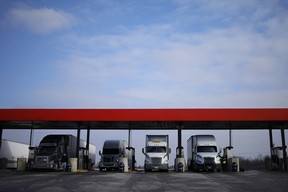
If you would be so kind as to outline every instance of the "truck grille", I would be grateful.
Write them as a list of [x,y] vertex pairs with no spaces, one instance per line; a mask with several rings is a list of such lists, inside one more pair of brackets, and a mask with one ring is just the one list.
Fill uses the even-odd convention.
[[155,158],[151,158],[152,165],[158,166],[161,165],[162,161],[162,158],[154,157]]
[[37,156],[36,158],[36,162],[34,163],[39,164],[47,164],[48,162],[48,157],[46,156]]
[[104,162],[110,163],[113,162],[113,157],[104,157],[103,159],[103,163]]
[[215,163],[215,158],[213,157],[204,157],[204,164],[207,165],[214,165]]

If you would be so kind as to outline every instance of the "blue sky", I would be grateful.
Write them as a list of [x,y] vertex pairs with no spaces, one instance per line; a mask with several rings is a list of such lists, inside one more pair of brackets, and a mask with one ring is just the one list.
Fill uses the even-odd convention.
[[187,108],[282,107],[288,107],[288,85],[287,81],[288,67],[288,32],[288,2],[284,0],[241,0],[221,0],[217,1],[203,0],[147,0],[143,1],[127,0],[95,0],[79,1],[61,0],[39,1],[23,0],[19,1],[9,0],[0,0],[0,88],[0,108]]
[[24,108],[54,108],[126,108],[199,107],[287,107],[288,88],[287,81],[287,44],[288,14],[286,1],[206,1],[169,0],[151,1],[116,1],[112,0],[92,1],[15,1],[2,0],[0,4],[1,9],[0,34],[1,41],[0,50],[1,87],[2,89],[0,107],[5,108],[17,107]]

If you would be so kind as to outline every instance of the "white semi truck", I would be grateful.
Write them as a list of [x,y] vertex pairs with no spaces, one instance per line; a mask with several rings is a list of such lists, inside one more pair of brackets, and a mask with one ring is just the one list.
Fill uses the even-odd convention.
[[[99,163],[99,170],[101,171],[105,170],[108,171],[115,170],[123,172],[125,170],[123,169],[131,170],[131,171],[135,169],[135,149],[131,147],[128,147],[127,142],[124,140],[106,140],[104,143],[102,153],[99,150],[99,154],[101,157],[101,159]],[[126,161],[125,163],[123,158],[127,158],[127,163]]]
[[[61,160],[65,153],[69,161],[69,158],[77,158],[77,137],[70,135],[46,135],[40,142],[39,146],[35,148],[34,157],[31,163],[31,169],[44,169],[59,170],[63,170]],[[79,146],[78,157],[83,159],[79,160],[79,164],[83,165],[84,163],[88,168],[89,164],[95,164],[95,160],[96,146],[89,143],[89,155],[87,151],[83,151],[86,150],[86,141],[80,140]]]
[[214,171],[215,170],[220,171],[221,166],[219,153],[217,151],[217,146],[215,138],[213,135],[192,135],[187,141],[187,154],[188,158],[187,162],[188,166],[188,170],[193,170],[197,171],[201,170],[206,171],[206,170],[210,171]]
[[169,147],[169,139],[168,135],[146,135],[146,144],[145,148],[142,148],[142,152],[145,156],[145,160],[144,165],[145,172],[148,172],[153,170],[158,171],[166,171],[168,172],[169,167],[168,163],[169,159],[169,154],[171,153],[171,149]]

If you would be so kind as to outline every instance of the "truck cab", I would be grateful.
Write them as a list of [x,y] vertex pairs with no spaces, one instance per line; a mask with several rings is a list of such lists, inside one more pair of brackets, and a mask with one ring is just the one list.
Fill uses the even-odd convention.
[[72,141],[72,136],[70,135],[46,135],[41,141],[38,148],[35,152],[34,158],[35,158],[31,165],[32,170],[33,169],[45,169],[58,170],[62,170],[63,168],[61,164],[61,159],[64,154],[68,154],[70,158],[70,156],[72,151],[70,150],[74,150],[76,149],[76,139],[74,143],[75,145],[71,146]]
[[145,172],[148,172],[153,170],[158,171],[168,171],[169,167],[168,163],[169,159],[169,154],[171,151],[170,147],[169,149],[169,144],[168,135],[146,135],[146,144],[145,148],[142,149],[142,153],[145,155],[145,159],[144,166]]
[[215,138],[213,135],[194,135],[189,138],[187,142],[188,168],[189,170],[193,170],[200,171],[198,170],[207,171],[213,171],[215,170],[220,171],[221,166],[219,154],[217,150],[217,146]]
[[127,146],[127,145],[126,141],[122,140],[106,140],[104,143],[102,152],[102,154],[100,150],[99,153],[100,157],[101,155],[101,159],[99,163],[99,170],[101,171],[105,170],[108,171],[115,170],[119,170],[124,166],[123,157],[128,157]]
[[[77,137],[69,134],[51,135],[46,135],[40,142],[39,146],[34,148],[33,147],[29,149],[32,154],[29,158],[29,168],[34,169],[46,169],[53,170],[57,171],[66,169],[62,162],[64,158],[67,159],[69,164],[69,159],[74,158],[78,158],[79,166],[80,169],[84,168],[85,169],[92,166],[89,165],[95,163],[95,156],[96,146],[89,143],[89,150],[84,147],[87,143],[84,141],[80,140],[79,147],[80,151],[77,151]],[[84,151],[86,152],[84,155]]]

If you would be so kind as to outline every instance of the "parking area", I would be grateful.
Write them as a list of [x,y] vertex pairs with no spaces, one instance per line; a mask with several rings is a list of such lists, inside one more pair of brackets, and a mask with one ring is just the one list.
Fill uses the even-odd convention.
[[227,191],[270,191],[287,191],[288,185],[288,172],[273,172],[249,171],[238,173],[194,173],[190,172],[182,173],[177,173],[173,172],[163,173],[154,172],[150,173],[139,172],[127,173],[102,172],[94,171],[83,173],[49,172],[26,172],[2,171],[0,174],[0,191],[17,191],[42,192],[49,191],[58,192],[75,191],[79,192],[104,191],[161,191],[215,191],[223,192]]

